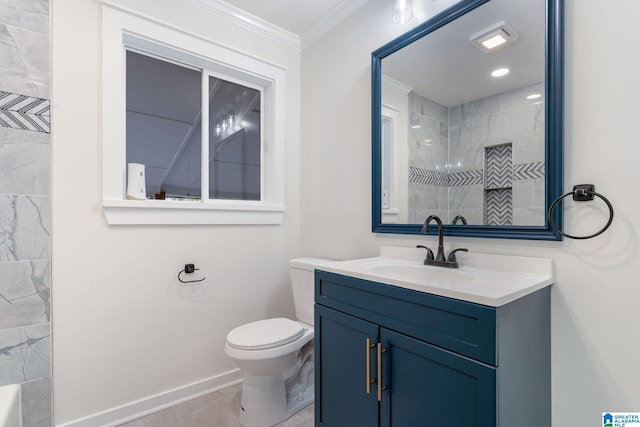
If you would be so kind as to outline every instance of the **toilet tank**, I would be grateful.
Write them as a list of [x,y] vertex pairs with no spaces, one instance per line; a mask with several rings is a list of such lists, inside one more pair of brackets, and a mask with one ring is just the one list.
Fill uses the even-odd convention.
[[315,268],[327,263],[334,262],[333,260],[318,258],[297,258],[290,261],[290,276],[297,319],[310,325],[314,325],[314,272]]

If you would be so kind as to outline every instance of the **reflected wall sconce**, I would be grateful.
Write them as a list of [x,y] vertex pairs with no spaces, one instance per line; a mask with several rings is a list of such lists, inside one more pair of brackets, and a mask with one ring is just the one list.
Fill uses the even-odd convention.
[[231,132],[231,131],[235,130],[235,118],[233,114],[234,113],[230,113],[217,121],[215,128],[215,135],[218,136],[227,132],[227,131]]
[[392,7],[392,15],[393,21],[398,23],[403,24],[410,21],[413,17],[412,0],[393,0]]

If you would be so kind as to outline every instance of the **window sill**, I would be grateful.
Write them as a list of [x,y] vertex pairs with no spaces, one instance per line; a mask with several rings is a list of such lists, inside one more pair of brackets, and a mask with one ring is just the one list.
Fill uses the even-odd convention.
[[238,224],[273,225],[281,224],[285,209],[283,205],[264,205],[260,203],[240,203],[227,201],[212,203],[148,200],[139,201],[129,200],[103,200],[103,210],[108,224],[113,225],[226,225]]
[[383,208],[382,211],[382,223],[397,223],[398,221],[399,210],[398,209],[390,208]]

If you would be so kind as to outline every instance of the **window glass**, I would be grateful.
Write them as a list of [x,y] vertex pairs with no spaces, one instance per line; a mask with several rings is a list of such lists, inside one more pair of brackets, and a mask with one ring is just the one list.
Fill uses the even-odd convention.
[[201,71],[128,50],[126,56],[126,163],[139,163],[145,165],[146,190],[147,198],[200,199],[201,192]]
[[[246,200],[261,200],[261,91],[220,78],[209,76],[207,88],[202,89],[202,71],[194,69],[132,51],[127,51],[127,101],[126,120],[127,142],[127,163],[145,164],[147,198],[186,199],[201,199],[201,181],[203,172],[209,181],[208,199]],[[208,170],[201,171],[202,132],[208,133],[209,161]],[[208,128],[203,129],[201,117],[201,100],[204,93],[208,94],[209,114]]]
[[215,77],[209,77],[209,199],[261,200],[261,91]]

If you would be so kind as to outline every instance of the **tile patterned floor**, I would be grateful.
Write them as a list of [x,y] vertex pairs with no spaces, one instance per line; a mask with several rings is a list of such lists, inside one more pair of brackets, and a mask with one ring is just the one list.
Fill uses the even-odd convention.
[[[241,427],[238,421],[237,409],[240,404],[241,387],[242,383],[234,386],[194,399],[164,410],[124,424],[120,427]],[[314,427],[314,406],[310,405],[292,417],[277,425],[277,427]]]

